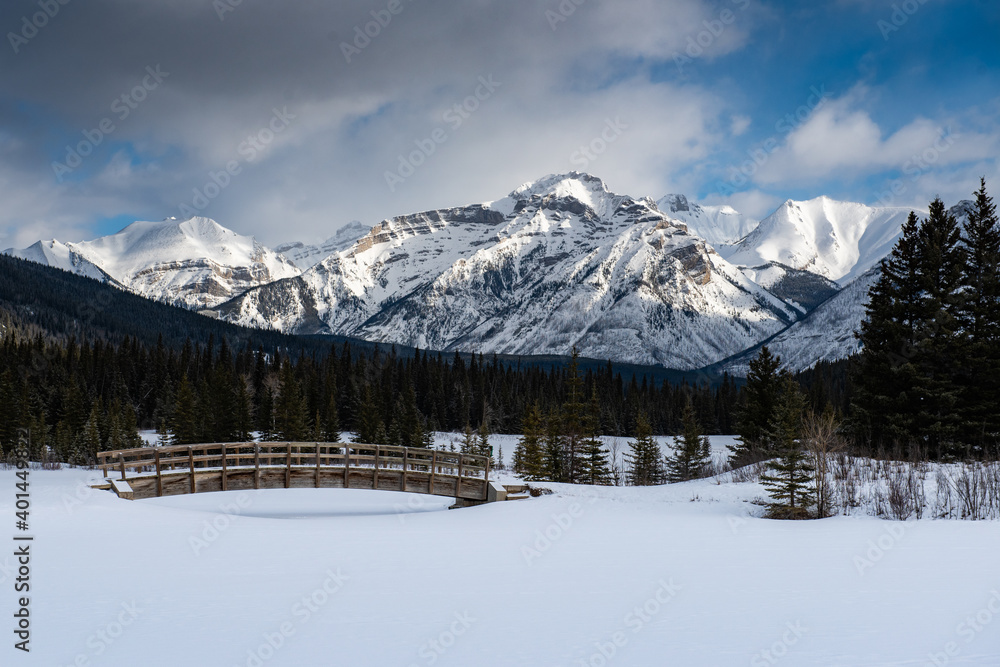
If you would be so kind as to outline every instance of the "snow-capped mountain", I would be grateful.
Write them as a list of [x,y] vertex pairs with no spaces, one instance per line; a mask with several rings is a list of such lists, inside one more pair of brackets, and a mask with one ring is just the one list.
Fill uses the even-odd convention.
[[300,276],[251,290],[220,308],[221,317],[237,323],[300,333],[333,333],[441,350],[457,349],[514,354],[568,354],[575,346],[583,357],[692,369],[723,359],[774,334],[798,317],[797,311],[756,284],[719,255],[706,242],[657,209],[653,202],[610,193],[599,178],[575,172],[528,183],[498,201],[399,217],[380,223],[348,250],[330,256]]
[[785,266],[775,261],[761,266],[742,269],[744,273],[750,279],[796,308],[804,315],[837,293],[841,289],[837,284],[817,274]]
[[715,206],[698,204],[689,201],[685,195],[671,194],[657,200],[657,208],[671,218],[684,222],[688,227],[689,231],[716,246],[736,243],[757,227],[759,221],[744,215],[727,205]]
[[337,231],[335,235],[321,243],[311,245],[300,242],[292,242],[279,245],[274,250],[296,265],[301,271],[310,268],[332,254],[348,249],[359,239],[370,231],[370,227],[364,225],[359,221],[352,221]]
[[80,275],[99,280],[107,280],[111,278],[95,265],[76,251],[72,246],[53,239],[45,241],[39,241],[25,249],[15,249],[11,248],[4,251],[5,254],[41,264],[47,265]]
[[[841,202],[824,197],[801,202],[788,200],[737,244],[717,248],[719,253],[732,263],[744,267],[758,266],[770,262],[777,262],[796,269],[805,270],[821,275],[844,286],[876,265],[891,249],[900,235],[902,225],[913,208],[872,207],[857,203]],[[926,211],[917,210],[918,215],[926,215]]]
[[[874,266],[850,282],[841,290],[819,305],[804,318],[794,323],[767,342],[769,349],[781,357],[784,366],[795,373],[815,366],[818,362],[844,359],[859,352],[862,346],[853,333],[859,330],[869,301],[869,290],[878,281],[881,271],[877,261]],[[723,364],[724,369],[735,375],[745,375],[749,361],[758,351],[751,350]],[[974,207],[974,202],[964,199],[948,210],[955,218],[963,225]],[[780,292],[764,278],[757,281],[774,292]]]
[[81,243],[62,243],[58,241],[42,241],[22,250],[7,249],[5,253],[96,278],[106,279],[145,297],[189,308],[212,308],[253,287],[297,275],[300,271],[288,260],[249,237],[239,235],[208,218],[197,217],[182,221],[172,218],[157,222],[134,222],[116,234]]

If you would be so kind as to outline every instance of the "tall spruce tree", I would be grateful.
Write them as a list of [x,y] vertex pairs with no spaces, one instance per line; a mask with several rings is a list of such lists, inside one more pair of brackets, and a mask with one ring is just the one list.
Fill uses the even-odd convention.
[[522,422],[522,434],[515,449],[514,460],[514,470],[530,481],[536,481],[544,479],[544,467],[542,447],[543,429],[541,410],[538,403],[534,403],[528,410]]
[[782,390],[780,369],[781,359],[770,352],[769,348],[765,345],[750,363],[744,391],[744,400],[739,409],[738,431],[739,437],[735,445],[730,445],[730,464],[735,468],[767,459],[774,453],[770,447],[772,440],[771,431]]
[[773,445],[779,457],[769,462],[769,472],[761,477],[761,481],[768,491],[772,501],[769,507],[769,517],[783,519],[800,519],[811,518],[809,509],[815,505],[814,466],[800,439],[804,406],[804,399],[797,384],[790,374],[785,374],[782,383],[782,392],[773,419],[771,431],[775,440]]
[[967,338],[961,366],[966,370],[960,402],[965,439],[975,456],[1000,457],[1000,343],[1000,224],[993,199],[987,194],[985,179],[981,179],[981,186],[974,196],[973,207],[964,226],[963,241],[967,254],[963,279],[966,297],[960,314],[961,324]]
[[183,374],[179,385],[170,428],[172,435],[172,444],[179,445],[196,444],[199,440],[199,435],[197,425],[194,393],[189,383],[187,374]]
[[629,468],[628,475],[629,483],[634,486],[644,486],[662,484],[663,474],[662,457],[660,449],[653,436],[651,427],[645,413],[639,412],[635,418],[634,439],[628,443],[630,450],[626,457]]
[[585,405],[583,401],[583,393],[582,389],[583,381],[579,374],[578,353],[574,346],[567,374],[566,381],[567,395],[562,407],[561,428],[563,438],[564,464],[565,481],[578,484],[583,476],[584,458]]
[[585,423],[585,438],[583,442],[583,449],[581,482],[592,485],[611,485],[612,475],[608,455],[601,440],[600,408],[599,401],[595,387],[592,392],[587,408]]
[[916,214],[911,212],[902,228],[902,233],[889,255],[880,262],[878,280],[870,290],[865,316],[856,335],[862,347],[857,363],[850,369],[853,389],[849,427],[857,441],[872,451],[909,447],[914,438],[917,416],[921,408],[915,390],[919,375],[915,360],[916,346],[924,326],[921,299],[920,275],[923,247],[920,237],[920,224]]
[[920,226],[919,237],[923,245],[919,267],[920,305],[922,324],[915,347],[914,361],[919,375],[915,390],[919,406],[913,437],[933,459],[961,455],[966,449],[961,441],[961,419],[960,412],[963,334],[959,317],[965,298],[963,279],[966,251],[961,245],[961,229],[955,217],[946,210],[942,201],[937,197],[930,205],[929,216]]
[[305,404],[298,381],[290,362],[282,364],[280,389],[278,397],[275,403],[275,418],[276,436],[280,441],[296,442],[305,440],[309,432]]
[[566,481],[566,467],[564,463],[564,452],[562,446],[562,437],[560,413],[554,408],[549,411],[545,426],[543,454],[543,478],[547,481],[562,482]]
[[697,422],[693,406],[689,399],[685,406],[682,415],[683,432],[680,436],[675,436],[672,451],[667,457],[666,463],[667,479],[671,482],[681,482],[704,477],[711,459],[710,452],[710,443],[707,436],[703,436]]

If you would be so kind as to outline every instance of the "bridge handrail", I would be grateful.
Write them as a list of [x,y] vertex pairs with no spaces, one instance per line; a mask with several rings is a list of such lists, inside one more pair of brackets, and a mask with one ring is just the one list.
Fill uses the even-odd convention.
[[353,468],[401,469],[405,471],[428,472],[433,466],[439,475],[470,479],[489,480],[489,458],[485,456],[438,450],[358,443],[286,442],[233,442],[229,443],[209,443],[104,451],[97,454],[99,468],[106,479],[111,471],[115,471],[125,480],[130,469],[136,473],[186,471],[213,468]]

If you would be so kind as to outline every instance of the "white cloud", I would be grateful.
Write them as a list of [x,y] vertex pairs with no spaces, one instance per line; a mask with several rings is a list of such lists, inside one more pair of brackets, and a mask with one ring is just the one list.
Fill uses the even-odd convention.
[[933,120],[917,115],[908,123],[891,134],[884,132],[864,107],[869,91],[863,87],[857,87],[842,98],[830,101],[817,108],[807,120],[788,135],[785,141],[756,172],[754,181],[763,185],[820,183],[832,177],[847,175],[862,176],[888,170],[907,170],[910,165],[921,163],[921,156],[934,154],[932,169],[985,158],[995,154],[1000,142],[1000,131],[982,132],[975,129],[965,129],[961,118],[946,118]]

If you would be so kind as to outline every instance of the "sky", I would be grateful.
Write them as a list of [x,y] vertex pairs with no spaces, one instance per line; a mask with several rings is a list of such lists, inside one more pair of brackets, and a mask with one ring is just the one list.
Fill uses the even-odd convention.
[[0,10],[0,177],[0,247],[23,247],[43,237],[77,242],[115,232],[132,221],[203,215],[266,244],[322,240],[353,219],[370,226],[395,215],[499,199],[526,181],[575,170],[597,174],[613,192],[639,197],[681,193],[702,203],[729,205],[760,219],[786,200],[829,196],[876,205],[923,206],[937,195],[950,205],[971,195],[984,175],[990,190],[1000,195],[1000,6],[995,0],[462,0],[168,0],[6,0]]

